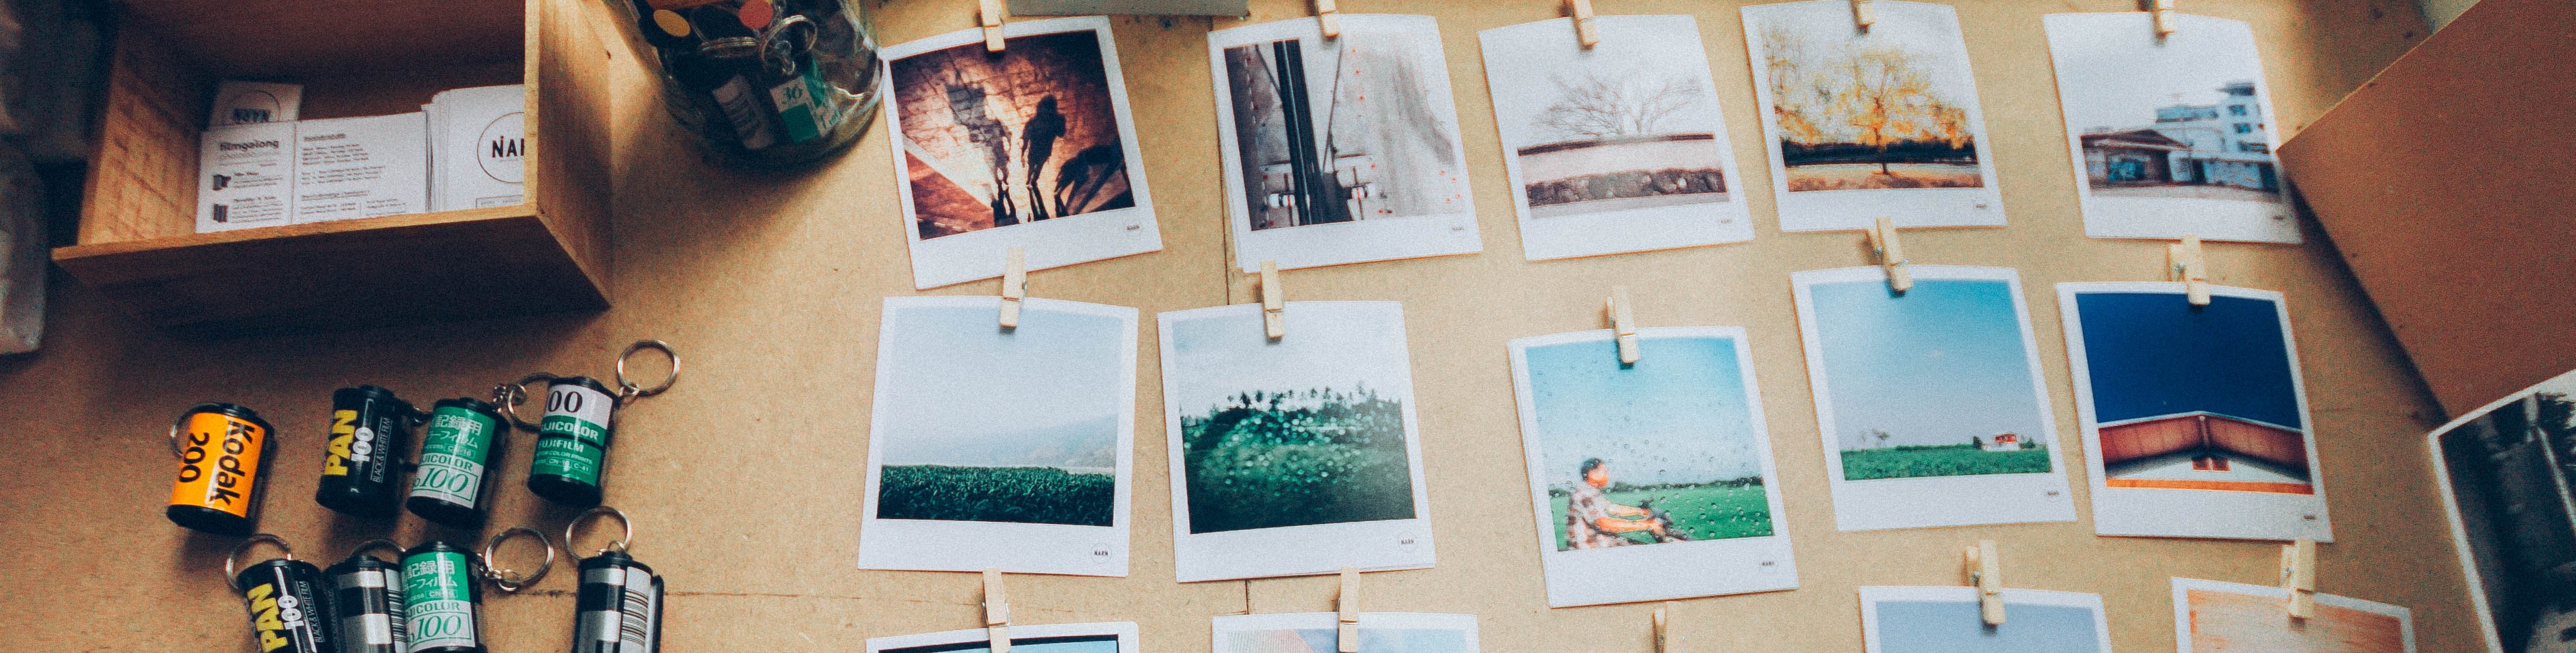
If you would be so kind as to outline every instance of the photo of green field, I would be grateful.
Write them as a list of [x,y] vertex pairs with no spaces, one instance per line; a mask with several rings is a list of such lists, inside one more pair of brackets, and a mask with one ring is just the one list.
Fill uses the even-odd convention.
[[2029,444],[2019,450],[1987,451],[1973,445],[1904,445],[1880,449],[1845,449],[1841,454],[1845,480],[1871,480],[1875,479],[2025,473],[2045,473],[2051,471],[2051,452],[2046,446]]
[[948,520],[1110,526],[1113,521],[1116,478],[1112,473],[1079,473],[1053,467],[978,467],[943,465],[884,465],[879,484],[878,519]]
[[[1692,540],[1704,540],[1768,536],[1774,534],[1765,490],[1758,478],[1727,482],[1642,488],[1615,484],[1604,495],[1614,503],[1632,506],[1651,504],[1652,509],[1669,512],[1675,525]],[[1571,494],[1561,488],[1550,488],[1550,495],[1557,551],[1571,550],[1574,546],[1568,534],[1566,515]],[[1651,534],[1642,531],[1621,534],[1637,544],[1654,544]]]
[[1318,389],[1242,392],[1205,413],[1181,418],[1190,531],[1198,533],[1320,524],[1415,518],[1401,403],[1365,387],[1353,391]]

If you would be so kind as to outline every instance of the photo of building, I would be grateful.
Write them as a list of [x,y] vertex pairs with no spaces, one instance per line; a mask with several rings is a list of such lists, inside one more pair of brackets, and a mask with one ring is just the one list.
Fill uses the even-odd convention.
[[2258,88],[2251,80],[2233,80],[2215,89],[2219,95],[2213,104],[2176,103],[2154,109],[2155,121],[2148,125],[2089,128],[2080,136],[2087,178],[2094,193],[2116,196],[2178,196],[2276,202],[2280,184]]
[[2177,292],[2077,291],[2073,294],[2081,345],[2079,374],[2086,376],[2085,394],[2105,487],[2227,491],[2309,495],[2317,493],[2295,362],[2277,299],[2216,295],[2208,306],[2193,307]]
[[2315,492],[2309,476],[2303,433],[2296,429],[2204,410],[2101,424],[2098,432],[2108,486],[2269,492],[2307,494]]

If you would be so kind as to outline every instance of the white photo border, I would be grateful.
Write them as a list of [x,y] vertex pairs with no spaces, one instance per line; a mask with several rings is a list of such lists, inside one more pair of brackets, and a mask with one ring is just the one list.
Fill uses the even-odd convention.
[[1789,192],[1776,115],[1763,55],[1765,44],[1755,25],[1759,14],[1778,14],[1785,18],[1800,12],[1829,11],[1840,21],[1849,23],[1851,8],[1842,0],[1809,1],[1746,5],[1740,8],[1752,77],[1772,181],[1777,216],[1783,232],[1869,229],[1877,216],[1889,216],[1898,227],[2006,227],[2004,205],[1981,101],[1973,81],[1973,65],[1968,57],[1955,9],[1948,5],[1890,0],[1873,0],[1878,21],[1872,31],[1904,30],[1909,21],[1947,22],[1950,31],[1961,34],[1955,53],[1967,83],[1962,98],[1977,154],[1982,186],[1975,188],[1914,188]]
[[[1121,351],[1126,352],[1114,390],[1122,395],[1118,424],[1113,516],[1111,526],[939,520],[878,519],[877,515],[882,466],[878,441],[887,431],[887,411],[871,409],[859,539],[858,569],[931,571],[974,571],[996,567],[1008,573],[1125,577],[1129,571],[1134,486],[1133,471],[1139,310],[1132,308],[1029,297],[1024,302],[1023,329],[1045,329],[1046,313],[1066,313],[1123,320]],[[892,329],[882,329],[898,311],[927,308],[991,308],[998,318],[1000,298],[989,296],[886,297],[882,313],[874,391],[870,406],[886,406],[889,390],[904,372],[884,365],[885,353],[900,346]]]
[[[2066,116],[2067,140],[2074,167],[2072,176],[2087,237],[2107,239],[2177,239],[2190,234],[2206,240],[2298,244],[2303,240],[2288,195],[2288,175],[2277,175],[2283,185],[2278,205],[2239,201],[2178,198],[2124,198],[2094,197],[2087,177],[2087,167],[2080,136],[2087,127]],[[2133,33],[2151,47],[2172,47],[2177,43],[2226,38],[2241,39],[2249,50],[2261,49],[2245,21],[2178,13],[2171,16],[2176,33],[2157,37],[2152,16],[2145,12],[2047,14],[2042,20],[2051,45],[2053,80],[2059,92],[2061,115],[2072,100],[2067,97],[2071,72],[2057,57],[2057,30],[2083,28],[2087,39],[2098,37],[2100,32]],[[2253,77],[2267,141],[2277,148],[2282,142],[2267,83],[2258,56]]]
[[[2213,591],[2285,601],[2289,600],[2287,591],[2280,587],[2176,577],[2171,579],[2177,653],[2193,653],[2191,634],[2191,608],[2188,598],[2189,590]],[[2410,609],[2400,606],[2316,592],[2314,596],[2317,604],[2394,617],[2399,621],[2405,653],[2416,653],[2417,649]],[[2289,619],[2285,607],[2283,613],[2284,623]]]
[[[2069,369],[2084,447],[2095,527],[2097,535],[2228,539],[2333,541],[2322,462],[2316,447],[2316,426],[2309,404],[2295,338],[2282,292],[2211,285],[2211,296],[2259,300],[2273,304],[2281,332],[2309,464],[2312,494],[2300,495],[2215,490],[2109,487],[2101,450],[2089,365],[2077,295],[2091,293],[2170,294],[2178,305],[2186,302],[2184,284],[2176,282],[2069,282],[2057,284],[2061,321],[2067,344]],[[2211,520],[2210,515],[2235,515],[2224,524]]]
[[1097,37],[1134,206],[922,239],[907,169],[900,115],[891,68],[894,60],[984,41],[981,28],[970,28],[887,47],[879,52],[880,97],[885,98],[882,110],[908,250],[912,264],[915,289],[924,290],[1003,276],[1008,248],[1023,247],[1027,269],[1033,271],[1160,251],[1162,243],[1110,21],[1105,15],[1007,22],[1003,28],[1006,38],[1092,30]]
[[2495,627],[2495,620],[2472,544],[2467,540],[2465,523],[2457,501],[2455,487],[2440,438],[2460,427],[2488,416],[2498,408],[2524,400],[2548,387],[2576,378],[2576,370],[2541,381],[2460,416],[2428,432],[2425,440],[2456,556],[2466,579],[2472,606],[2489,651],[2493,653],[2509,653]]
[[[1651,327],[1637,330],[1641,350],[1650,350],[1657,340],[1718,338],[1729,340],[1739,370],[1768,507],[1773,535],[1719,540],[1681,542],[1585,551],[1558,551],[1552,510],[1541,453],[1543,449],[1526,353],[1529,348],[1574,343],[1613,343],[1616,334],[1606,329],[1512,339],[1508,344],[1523,444],[1550,607],[1596,605],[1797,589],[1798,579],[1777,472],[1745,328],[1727,327]],[[1627,591],[1628,587],[1648,587],[1654,591]]]
[[[1710,114],[1716,118],[1712,125],[1729,199],[1723,203],[1641,208],[1539,219],[1532,218],[1517,149],[1528,144],[1513,142],[1501,124],[1503,103],[1515,94],[1502,87],[1489,84],[1501,140],[1501,149],[1525,259],[1535,261],[1611,255],[1749,242],[1755,238],[1745,183],[1724,121],[1723,108],[1694,15],[1604,15],[1593,20],[1606,41],[1638,36],[1667,22],[1687,26],[1688,43],[1674,41],[1675,55],[1697,57],[1700,80],[1709,84]],[[1478,31],[1483,63],[1488,72],[1506,63],[1497,61],[1497,55],[1536,40],[1536,46],[1571,50],[1579,56],[1592,56],[1576,43],[1570,18],[1560,18]]]
[[[2048,429],[2050,472],[2043,472],[1845,481],[1834,429],[1835,425],[1821,339],[1811,289],[1814,285],[1888,280],[1880,267],[1852,267],[1795,272],[1791,276],[1796,308],[1837,528],[1846,531],[2076,521],[2064,460],[2065,441],[2057,422],[2018,271],[2003,267],[1912,265],[1908,266],[1915,280],[1973,280],[2005,282],[2011,294],[2035,395],[2039,421]],[[1971,506],[1942,498],[1966,493],[1988,496],[2035,496],[2000,510],[2002,502],[1988,501]]]
[[[1470,192],[1463,196],[1457,212],[1255,230],[1251,228],[1224,52],[1231,47],[1291,38],[1324,40],[1317,18],[1305,17],[1216,30],[1207,34],[1229,229],[1232,235],[1235,263],[1244,273],[1259,271],[1262,260],[1275,261],[1280,270],[1482,253],[1481,239]],[[1379,30],[1397,32],[1439,43],[1437,21],[1429,15],[1345,14],[1340,14],[1341,33]],[[1449,146],[1466,156],[1444,50],[1443,57],[1424,70],[1429,93],[1424,99],[1436,115],[1447,117]],[[1459,176],[1463,186],[1469,183],[1468,162],[1461,158]]]
[[[1399,339],[1396,352],[1404,357],[1402,414],[1414,511],[1413,518],[1264,528],[1196,534],[1190,531],[1186,453],[1176,379],[1180,363],[1174,354],[1173,323],[1216,319],[1239,322],[1246,339],[1264,338],[1260,304],[1239,304],[1160,313],[1157,317],[1164,395],[1176,582],[1190,582],[1330,574],[1349,566],[1368,571],[1432,568],[1436,562],[1409,343]],[[1403,326],[1402,304],[1389,301],[1286,301],[1283,317],[1290,326],[1289,338],[1297,337],[1295,325],[1302,321],[1337,319],[1390,319]]]
[[[1067,624],[1015,625],[1010,626],[1010,638],[1016,644],[1022,640],[1061,637],[1087,637],[1116,636],[1118,653],[1139,653],[1141,649],[1139,630],[1136,622],[1095,622]],[[967,629],[871,638],[865,642],[865,653],[878,653],[913,648],[960,644],[989,643],[990,631],[983,629]]]

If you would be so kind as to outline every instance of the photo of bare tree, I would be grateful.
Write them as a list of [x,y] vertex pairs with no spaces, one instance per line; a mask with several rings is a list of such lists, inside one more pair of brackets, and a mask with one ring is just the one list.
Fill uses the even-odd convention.
[[[1762,51],[1755,62],[1766,74],[1768,104],[1790,192],[1864,189],[1982,187],[1976,138],[1969,114],[1975,109],[1973,90],[1953,82],[1966,80],[1964,58],[1936,46],[1852,30],[1847,17],[1823,35],[1812,22],[1757,20],[1748,13],[1748,31],[1759,30]],[[1962,69],[1956,76],[1942,74],[1951,65]]]
[[1488,81],[1520,220],[1525,254],[1533,261],[1748,241],[1753,236],[1720,106],[1695,18],[1688,16],[1605,16],[1594,19],[1604,38],[1589,49],[1577,44],[1565,18],[1484,30],[1479,33]]

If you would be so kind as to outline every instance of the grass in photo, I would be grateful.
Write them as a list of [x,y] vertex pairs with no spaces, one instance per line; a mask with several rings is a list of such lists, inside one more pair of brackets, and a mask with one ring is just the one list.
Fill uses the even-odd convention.
[[1360,384],[1348,389],[1257,390],[1241,393],[1199,414],[1181,417],[1192,532],[1199,533],[1318,524],[1414,518],[1413,501],[1401,402]]
[[1734,339],[1714,336],[1673,336],[1648,339],[1655,355],[1630,366],[1619,363],[1612,343],[1599,340],[1561,342],[1521,347],[1535,419],[1539,476],[1532,482],[1546,486],[1559,551],[1669,542],[1770,536],[1775,530],[1762,472],[1767,449],[1761,445]]
[[876,410],[884,414],[871,440],[879,465],[875,518],[1112,526],[1117,500],[1117,447],[1126,393],[1099,382],[1116,378],[1131,354],[1121,347],[1127,322],[1107,315],[1032,308],[1021,330],[997,331],[991,306],[926,305],[900,307],[887,313],[888,346],[879,363],[896,373],[884,376]]
[[2024,330],[2009,282],[1984,279],[1923,279],[1904,295],[1893,294],[1882,280],[1814,284],[1811,290],[1824,370],[1832,395],[1821,400],[1829,412],[1845,481],[2051,472],[2055,463],[2049,424],[2038,401]]

